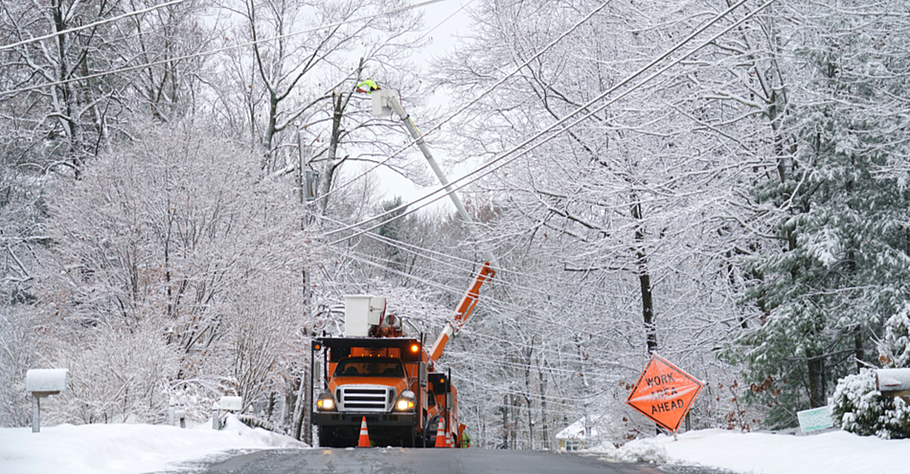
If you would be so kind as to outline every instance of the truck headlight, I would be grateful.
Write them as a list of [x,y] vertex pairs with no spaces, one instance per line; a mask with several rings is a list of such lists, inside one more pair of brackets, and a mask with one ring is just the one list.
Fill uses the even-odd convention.
[[317,400],[316,404],[318,411],[333,411],[335,408],[335,402],[334,398],[330,392],[326,391],[321,394]]
[[414,411],[416,406],[416,395],[411,390],[407,390],[401,393],[395,403],[394,407],[394,411],[404,412],[409,411]]
[[410,400],[403,399],[399,399],[396,404],[395,411],[406,411],[413,410],[415,406],[414,401]]

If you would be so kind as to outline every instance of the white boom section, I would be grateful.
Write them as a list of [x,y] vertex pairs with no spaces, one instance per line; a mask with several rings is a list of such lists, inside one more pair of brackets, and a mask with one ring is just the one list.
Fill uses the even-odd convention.
[[[430,151],[415,124],[398,100],[398,91],[393,89],[379,89],[371,92],[373,114],[377,116],[384,116],[389,114],[393,111],[400,117],[436,175],[462,218],[470,227],[470,231],[477,237],[474,221],[468,213],[458,195],[450,184],[447,178]],[[450,338],[459,332],[471,315],[478,299],[480,287],[487,281],[493,277],[500,267],[494,255],[489,250],[483,249],[483,256],[486,261],[458,307],[454,316],[450,319],[430,350],[429,355],[433,361],[438,360]]]
[[[441,183],[463,220],[473,227],[473,220],[466,210],[458,195],[449,183],[447,178],[430,151],[416,126],[410,116],[401,105],[397,96],[399,91],[392,89],[381,89],[372,92],[373,110],[375,116],[385,115],[393,111],[400,117]],[[495,257],[489,250],[483,250],[484,259],[489,262],[494,271],[498,271],[500,267]]]

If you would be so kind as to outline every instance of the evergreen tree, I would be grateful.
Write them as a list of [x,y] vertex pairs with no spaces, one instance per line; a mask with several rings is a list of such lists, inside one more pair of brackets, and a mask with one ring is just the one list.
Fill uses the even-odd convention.
[[761,326],[746,330],[736,342],[747,347],[743,357],[753,382],[752,393],[772,406],[769,425],[793,425],[796,410],[824,405],[836,378],[858,370],[875,335],[880,333],[884,321],[902,307],[910,294],[904,283],[908,276],[908,196],[904,185],[906,178],[887,171],[897,156],[904,156],[903,126],[890,109],[896,99],[906,95],[904,84],[909,61],[901,39],[892,34],[898,20],[864,5],[854,5],[850,15],[831,10],[818,17],[814,32],[818,41],[796,51],[796,58],[813,73],[784,123],[793,147],[779,161],[777,175],[752,188],[762,213],[769,216],[777,237],[746,259],[745,268],[758,278],[745,297],[763,313]]

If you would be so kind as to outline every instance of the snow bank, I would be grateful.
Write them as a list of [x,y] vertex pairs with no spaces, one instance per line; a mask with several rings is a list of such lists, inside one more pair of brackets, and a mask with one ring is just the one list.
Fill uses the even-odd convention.
[[647,442],[651,440],[645,440],[641,441],[636,441],[626,444],[620,449],[615,448],[612,443],[606,442],[601,446],[586,451],[605,455],[611,459],[620,462],[640,462],[663,463],[667,462],[668,458],[667,450],[662,443]]
[[703,430],[680,434],[676,442],[671,435],[633,441],[618,449],[610,445],[590,450],[618,461],[665,462],[676,464],[712,466],[740,473],[759,474],[803,474],[809,472],[828,472],[842,474],[859,474],[895,472],[907,472],[907,454],[910,450],[910,440],[885,440],[873,437],[864,437],[842,431],[835,431],[813,435],[803,436],[763,433],[742,433],[723,430]]
[[171,426],[127,424],[60,425],[53,427],[42,427],[40,433],[32,433],[30,428],[0,428],[0,472],[27,474],[91,474],[111,473],[134,474],[166,470],[175,463],[197,459],[232,449],[291,447],[307,447],[292,438],[259,429],[251,429],[232,416],[228,418],[225,428],[221,431],[211,430],[211,422],[186,429]]
[[[212,431],[209,424],[199,425],[191,429],[135,424],[90,425],[45,427],[36,435],[27,428],[0,428],[0,473],[33,474],[88,474],[111,473],[133,474],[165,471],[180,462],[197,460],[232,449],[256,449],[282,447],[306,447],[303,443],[259,429],[250,429],[231,416],[224,431]],[[804,436],[762,433],[742,433],[723,430],[703,430],[681,434],[675,442],[671,435],[633,441],[618,449],[609,444],[587,452],[623,462],[646,462],[709,466],[746,474],[801,474],[818,472],[852,474],[909,472],[907,455],[910,451],[910,440],[885,440],[873,437],[864,437],[840,431]]]

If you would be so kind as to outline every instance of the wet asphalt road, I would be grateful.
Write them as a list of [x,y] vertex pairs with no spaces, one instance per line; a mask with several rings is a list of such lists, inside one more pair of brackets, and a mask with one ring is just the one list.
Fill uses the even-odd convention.
[[312,449],[298,449],[264,450],[237,454],[222,460],[204,464],[188,465],[181,472],[199,474],[308,474],[312,473],[329,474],[460,474],[473,473],[506,474],[566,473],[589,474],[722,474],[722,471],[682,466],[665,466],[641,463],[615,463],[598,456],[534,451],[463,449],[409,449],[399,448],[331,449],[316,448]]

